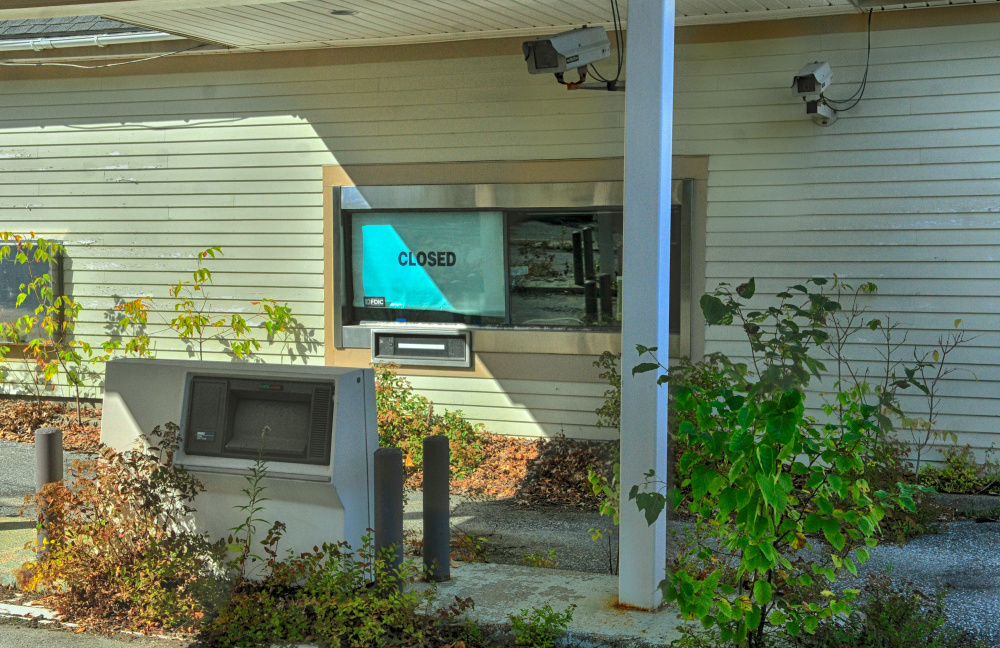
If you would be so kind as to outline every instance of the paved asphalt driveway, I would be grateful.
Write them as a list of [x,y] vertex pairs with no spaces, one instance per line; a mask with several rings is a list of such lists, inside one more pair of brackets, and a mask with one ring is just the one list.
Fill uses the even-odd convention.
[[[33,444],[0,440],[0,517],[10,517],[17,516],[25,496],[35,491],[34,476],[34,468],[35,464]],[[64,453],[64,464],[68,467],[72,459],[83,456],[72,453]]]
[[72,631],[25,627],[16,623],[0,621],[0,648],[169,648],[180,648],[197,645],[189,642],[122,635],[111,637],[100,636],[91,633],[75,634]]

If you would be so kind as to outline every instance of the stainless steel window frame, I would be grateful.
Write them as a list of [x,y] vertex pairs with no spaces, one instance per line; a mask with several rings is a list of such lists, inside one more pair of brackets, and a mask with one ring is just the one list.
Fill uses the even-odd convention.
[[[431,329],[439,326],[452,329],[476,328],[463,325],[414,323],[410,324],[344,325],[343,318],[347,276],[342,215],[345,211],[388,210],[441,210],[594,209],[621,209],[623,204],[623,181],[602,181],[596,182],[490,184],[466,184],[367,186],[330,186],[333,223],[333,285],[334,345],[339,348],[365,348],[371,345],[371,330],[399,327]],[[681,288],[681,332],[671,342],[670,357],[693,355],[692,330],[694,322],[692,308],[692,261],[702,255],[688,253],[682,265]],[[682,206],[682,249],[693,251],[693,218],[696,195],[695,184],[699,179],[674,178],[674,187],[679,188],[674,197]],[[491,326],[490,331],[521,335],[548,329],[512,327],[499,330]],[[586,328],[569,332],[588,333]]]
[[[333,263],[334,301],[334,344],[338,347],[362,348],[370,345],[370,329],[393,327],[392,322],[376,325],[345,325],[343,321],[347,275],[343,225],[343,213],[371,210],[436,210],[601,209],[622,209],[624,182],[616,181],[599,182],[554,183],[406,185],[357,187],[337,186],[329,188],[332,192],[334,249],[336,253]],[[472,328],[463,325],[415,323],[397,326],[428,328],[440,326],[453,329]],[[509,331],[531,331],[539,328],[509,327]]]
[[680,279],[680,296],[679,333],[670,335],[669,357],[675,359],[692,356],[692,277],[693,221],[695,190],[695,180],[690,178],[674,178],[672,181],[671,204],[681,206],[680,243],[682,253]]

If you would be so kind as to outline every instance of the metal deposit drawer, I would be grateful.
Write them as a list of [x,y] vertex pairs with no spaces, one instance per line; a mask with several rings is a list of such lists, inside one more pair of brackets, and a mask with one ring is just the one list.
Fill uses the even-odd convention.
[[470,334],[466,331],[410,331],[372,330],[372,362],[391,362],[402,365],[445,366],[467,367],[471,366]]

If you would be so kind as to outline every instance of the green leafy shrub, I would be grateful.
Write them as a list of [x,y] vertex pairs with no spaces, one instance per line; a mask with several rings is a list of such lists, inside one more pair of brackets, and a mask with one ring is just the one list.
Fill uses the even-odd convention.
[[38,412],[45,393],[61,379],[72,389],[76,399],[77,423],[82,423],[80,398],[81,390],[97,376],[90,366],[95,360],[95,350],[88,344],[72,337],[82,306],[66,295],[57,295],[55,289],[56,281],[50,271],[37,272],[38,265],[53,267],[66,252],[62,245],[31,235],[26,237],[8,232],[0,232],[0,240],[8,244],[0,246],[0,262],[23,267],[27,280],[19,286],[15,302],[16,308],[25,307],[25,312],[16,318],[0,317],[0,378],[32,396]]
[[[588,472],[588,484],[595,496],[600,497],[599,511],[602,516],[611,518],[615,526],[619,525],[620,481],[620,461],[616,461],[612,466],[613,474],[610,479],[591,468]],[[596,529],[591,529],[592,536],[595,541],[603,537],[603,532]]]
[[939,648],[987,648],[985,644],[947,625],[947,616],[945,610],[945,590],[931,597],[917,590],[908,582],[894,582],[887,574],[867,576],[856,609],[859,614],[846,618],[831,619],[821,623],[814,636],[800,636],[794,645],[809,648]]
[[39,494],[27,497],[26,504],[46,513],[48,541],[42,553],[18,572],[21,587],[49,593],[51,605],[62,615],[84,625],[98,627],[126,627],[144,629],[192,629],[224,596],[224,548],[203,536],[186,530],[193,499],[204,488],[195,477],[171,461],[178,446],[177,427],[171,424],[152,432],[149,445],[122,453],[106,448],[94,459],[74,460],[65,480],[46,486]]
[[737,388],[741,383],[732,370],[727,357],[720,353],[712,353],[695,363],[684,357],[669,367],[667,384],[669,389],[668,402],[669,414],[668,419],[671,444],[671,453],[674,463],[674,471],[671,487],[678,490],[680,497],[679,501],[685,501],[691,497],[690,486],[684,484],[684,474],[678,467],[681,458],[688,449],[686,436],[677,432],[684,421],[694,425],[698,423],[696,411],[677,407],[676,391],[675,387],[693,387],[708,392]]
[[[718,359],[728,379],[703,385],[674,385],[674,406],[681,419],[675,435],[686,448],[677,468],[692,496],[688,508],[711,537],[711,542],[689,547],[680,567],[660,584],[666,599],[675,602],[686,617],[699,619],[706,627],[719,626],[721,640],[752,647],[764,646],[767,625],[780,627],[792,636],[814,632],[822,619],[849,612],[853,592],[847,589],[840,598],[826,589],[813,601],[804,597],[822,579],[833,584],[841,568],[857,574],[857,565],[867,559],[886,509],[899,505],[913,511],[912,488],[898,483],[895,494],[872,490],[864,476],[863,456],[869,444],[879,443],[878,408],[844,392],[840,397],[844,405],[837,418],[821,423],[805,413],[805,388],[813,377],[819,378],[826,368],[812,353],[830,338],[823,325],[841,306],[822,292],[825,279],[812,279],[778,294],[779,303],[760,310],[749,310],[744,302],[755,295],[754,279],[731,290],[726,283],[700,300],[708,325],[740,324],[749,342],[749,365]],[[628,493],[652,524],[668,503],[664,493],[636,485]],[[796,551],[812,545],[809,535],[824,537],[829,564],[798,559]],[[651,348],[637,348],[647,359],[632,372],[661,371],[659,385],[671,378]],[[678,503],[682,494],[675,489],[673,500]]]
[[[824,394],[823,412],[828,417],[839,421],[854,402],[874,407],[877,426],[865,433],[871,438],[860,448],[866,479],[873,490],[892,490],[899,481],[912,482],[921,471],[921,456],[929,444],[958,439],[953,433],[939,429],[936,424],[941,403],[940,388],[944,379],[956,370],[948,365],[949,354],[969,340],[959,328],[962,320],[954,320],[955,332],[940,336],[933,348],[922,350],[908,345],[906,332],[901,333],[899,324],[887,312],[870,319],[864,301],[879,290],[875,284],[868,282],[855,287],[845,283],[835,276],[828,294],[839,307],[826,315],[824,326],[831,336],[821,347],[833,363],[828,372],[833,381],[833,391]],[[888,509],[881,525],[881,535],[901,543],[910,537],[933,530],[942,510],[920,492],[914,492],[915,512],[899,507]],[[903,410],[898,394],[905,390],[916,390],[914,403],[922,403],[921,416],[914,417]],[[857,343],[872,344],[878,359],[874,366],[859,360],[848,348]]]
[[482,424],[474,424],[465,419],[461,411],[446,410],[442,415],[435,414],[433,406],[428,399],[415,393],[407,378],[398,375],[398,366],[391,363],[379,363],[374,365],[376,377],[376,401],[380,447],[397,447],[404,453],[408,467],[418,470],[422,469],[423,438],[430,435],[445,435],[449,440],[452,470],[455,476],[465,475],[473,471],[482,461],[484,454],[480,437],[486,432]]
[[609,389],[605,391],[603,404],[596,410],[598,427],[609,427],[620,431],[621,393],[621,377],[620,373],[621,353],[613,353],[605,350],[592,364],[597,368],[601,370],[597,376],[608,383]]
[[527,554],[521,559],[525,565],[537,568],[546,568],[553,569],[558,567],[559,563],[557,559],[555,549],[550,549],[546,554],[541,551],[537,551],[531,554]]
[[[726,359],[723,354],[709,354],[701,361],[693,363],[687,358],[680,359],[678,363],[669,367],[669,384],[674,385],[684,385],[697,386],[705,389],[731,387],[735,384],[726,367]],[[605,352],[593,365],[605,370],[598,375],[609,382],[610,388],[605,393],[605,401],[596,411],[599,425],[618,427],[620,418],[620,403],[621,377],[618,371],[621,355]],[[613,469],[611,478],[593,469],[588,470],[587,485],[600,500],[599,509],[602,515],[612,518],[617,527],[619,518],[620,489],[618,483],[620,466],[616,460]],[[675,461],[682,455],[685,448],[684,441],[676,435],[677,425],[686,420],[695,422],[692,413],[677,411],[671,391],[669,420],[671,440],[671,451]],[[601,529],[591,529],[594,541],[601,539],[605,535]],[[675,471],[675,482],[672,486],[681,488],[682,480]]]
[[561,612],[557,612],[549,605],[530,610],[522,609],[519,614],[511,614],[510,618],[515,639],[515,644],[527,648],[554,648],[556,642],[566,631],[572,619],[575,606],[571,605]]
[[[617,576],[619,559],[617,543],[613,543],[614,529],[619,525],[620,485],[620,462],[616,451],[610,474],[605,474],[589,465],[587,471],[586,486],[598,499],[598,509],[602,517],[611,518],[612,528],[591,528],[590,533],[593,541],[607,540],[608,572]],[[596,411],[598,427],[611,427],[620,432],[621,392],[621,377],[620,372],[621,354],[604,351],[592,365],[601,370],[598,376],[610,385],[604,394],[604,402]]]
[[[223,314],[214,309],[209,294],[214,275],[206,263],[224,254],[219,246],[212,246],[196,254],[196,269],[191,272],[191,279],[181,279],[167,287],[174,316],[168,320],[161,315],[154,299],[150,295],[119,302],[114,309],[123,313],[112,320],[112,338],[102,344],[108,354],[123,353],[153,358],[152,337],[169,330],[182,341],[192,356],[203,359],[208,344],[238,360],[252,360],[263,346],[253,330],[262,328],[268,345],[280,343],[280,353],[291,358],[304,355],[318,346],[309,331],[297,321],[289,306],[267,298],[249,302],[253,308],[248,318],[237,312]],[[160,328],[151,332],[150,313],[160,316]]]
[[[38,272],[38,264],[53,266],[67,253],[63,246],[43,238],[0,230],[0,262],[23,267],[28,279],[20,285],[15,304],[28,310],[19,316],[0,313],[0,379],[33,397],[38,408],[45,394],[58,386],[70,389],[77,402],[77,423],[82,424],[81,391],[99,385],[103,377],[103,363],[117,356],[154,357],[152,338],[169,331],[182,341],[192,355],[202,358],[209,344],[236,359],[251,360],[263,346],[254,329],[261,329],[268,345],[280,343],[280,354],[293,358],[315,350],[317,344],[312,334],[299,323],[288,306],[267,298],[251,302],[252,314],[246,318],[238,312],[224,315],[214,311],[208,293],[214,277],[206,262],[222,254],[220,247],[211,247],[198,253],[191,279],[182,279],[167,288],[170,305],[161,308],[150,296],[120,301],[107,314],[109,339],[91,342],[74,335],[84,306],[69,296],[57,293],[57,278],[50,272]],[[160,318],[160,328],[151,331],[150,314]],[[175,312],[171,319],[161,316],[161,310]]]
[[941,492],[952,493],[980,493],[995,485],[1000,477],[1000,465],[988,458],[982,465],[978,463],[970,446],[946,448],[943,452],[945,463],[944,467],[927,466],[920,474],[920,483]]
[[431,594],[399,590],[397,582],[414,578],[415,572],[411,563],[395,571],[383,556],[377,556],[370,535],[365,537],[363,545],[356,553],[345,543],[325,544],[314,551],[282,561],[272,561],[269,572],[261,582],[244,581],[238,586],[236,594],[205,627],[201,637],[212,645],[223,648],[261,646],[284,642],[319,641],[330,644],[364,647],[385,645],[406,637],[417,643],[435,622],[416,613]]

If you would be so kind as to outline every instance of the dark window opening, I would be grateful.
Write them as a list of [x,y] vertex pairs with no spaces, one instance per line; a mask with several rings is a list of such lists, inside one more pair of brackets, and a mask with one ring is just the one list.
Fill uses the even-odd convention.
[[[45,288],[51,287],[53,299],[62,294],[62,279],[61,256],[55,255],[49,260],[36,260],[34,250],[24,250],[27,257],[26,261],[17,259],[18,250],[15,243],[1,244],[9,249],[0,262],[0,321],[12,325],[25,316],[41,319],[35,312],[40,305],[39,296],[45,294]],[[4,342],[25,343],[45,334],[37,324],[27,335],[17,329],[7,329]],[[18,299],[23,292],[28,296],[18,305]],[[33,282],[37,282],[34,289],[30,288]],[[61,320],[56,330],[61,331]],[[55,303],[46,298],[48,304]],[[48,280],[43,279],[48,274]]]
[[584,213],[513,213],[508,215],[508,239],[510,307],[511,324],[519,326],[600,327],[619,328],[620,324],[618,279],[620,272],[622,237],[622,217],[620,212],[588,212]]

